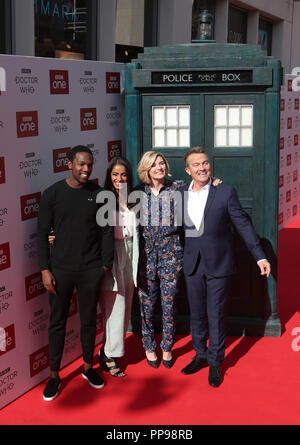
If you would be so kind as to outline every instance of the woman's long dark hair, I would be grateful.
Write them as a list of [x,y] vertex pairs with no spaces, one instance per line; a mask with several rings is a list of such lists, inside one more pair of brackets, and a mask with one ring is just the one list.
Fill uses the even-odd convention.
[[122,157],[114,157],[111,161],[107,169],[107,171],[104,186],[105,190],[109,190],[113,192],[115,195],[117,199],[118,197],[117,193],[112,183],[111,178],[111,172],[115,165],[121,165],[125,167],[127,175],[127,195],[129,196],[133,188],[133,176],[132,169],[131,165],[127,159]]

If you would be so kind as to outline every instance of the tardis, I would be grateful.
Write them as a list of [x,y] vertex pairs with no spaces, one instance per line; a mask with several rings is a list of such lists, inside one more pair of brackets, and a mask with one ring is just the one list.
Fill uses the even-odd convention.
[[[143,153],[149,150],[161,151],[169,161],[172,178],[189,182],[183,159],[185,152],[192,146],[202,146],[210,158],[213,176],[221,178],[223,182],[236,188],[242,206],[249,216],[260,238],[267,257],[271,263],[272,273],[268,279],[261,277],[258,268],[238,234],[234,232],[234,246],[237,259],[238,270],[234,278],[228,301],[227,314],[227,331],[231,335],[268,336],[281,336],[281,326],[277,311],[277,248],[278,226],[278,181],[280,118],[280,89],[282,81],[282,68],[280,62],[267,54],[257,45],[219,44],[209,41],[182,45],[145,48],[144,54],[139,54],[137,59],[126,65],[125,77],[126,141],[126,154],[133,167],[134,172]],[[189,333],[189,312],[183,279],[177,295],[177,333]],[[132,316],[133,331],[138,315],[138,302],[136,299]]]

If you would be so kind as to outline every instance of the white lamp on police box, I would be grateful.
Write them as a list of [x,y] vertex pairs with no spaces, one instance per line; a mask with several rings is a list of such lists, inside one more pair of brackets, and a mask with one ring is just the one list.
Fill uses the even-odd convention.
[[202,41],[213,40],[213,14],[212,14],[207,10],[203,10],[199,15],[198,20],[197,33],[196,37],[196,41]]

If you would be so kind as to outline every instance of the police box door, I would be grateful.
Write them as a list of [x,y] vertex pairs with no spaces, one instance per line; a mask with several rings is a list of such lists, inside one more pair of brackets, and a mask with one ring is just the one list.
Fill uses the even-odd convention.
[[[213,175],[220,178],[226,183],[236,187],[242,206],[249,215],[257,232],[262,234],[263,219],[264,159],[264,94],[217,94],[200,93],[184,95],[142,95],[143,137],[143,152],[153,149],[162,152],[168,159],[173,179],[182,179],[187,182],[190,178],[185,174],[183,156],[190,147],[199,145],[204,147],[211,161]],[[264,318],[265,302],[263,297],[264,289],[264,283],[260,277],[258,268],[239,236],[235,233],[234,239],[238,268],[233,284],[228,306],[228,315],[234,317]]]
[[[226,183],[232,185],[236,188],[242,206],[249,216],[258,234],[263,233],[264,197],[263,191],[265,187],[264,166],[264,94],[205,95],[205,130],[204,145],[210,159],[214,176],[221,178]],[[234,231],[234,239],[238,270],[234,278],[228,306],[228,314],[232,316],[257,318],[263,319],[265,314],[264,281],[261,277],[256,263],[251,256],[241,238]]]

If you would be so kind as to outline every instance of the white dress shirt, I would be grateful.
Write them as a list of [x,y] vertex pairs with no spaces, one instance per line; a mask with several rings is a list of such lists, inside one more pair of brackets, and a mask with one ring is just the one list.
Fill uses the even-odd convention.
[[189,187],[188,192],[188,204],[187,208],[189,217],[195,226],[198,231],[202,221],[204,217],[204,211],[208,196],[211,184],[211,178],[208,183],[198,191],[193,190],[194,181],[192,181]]

